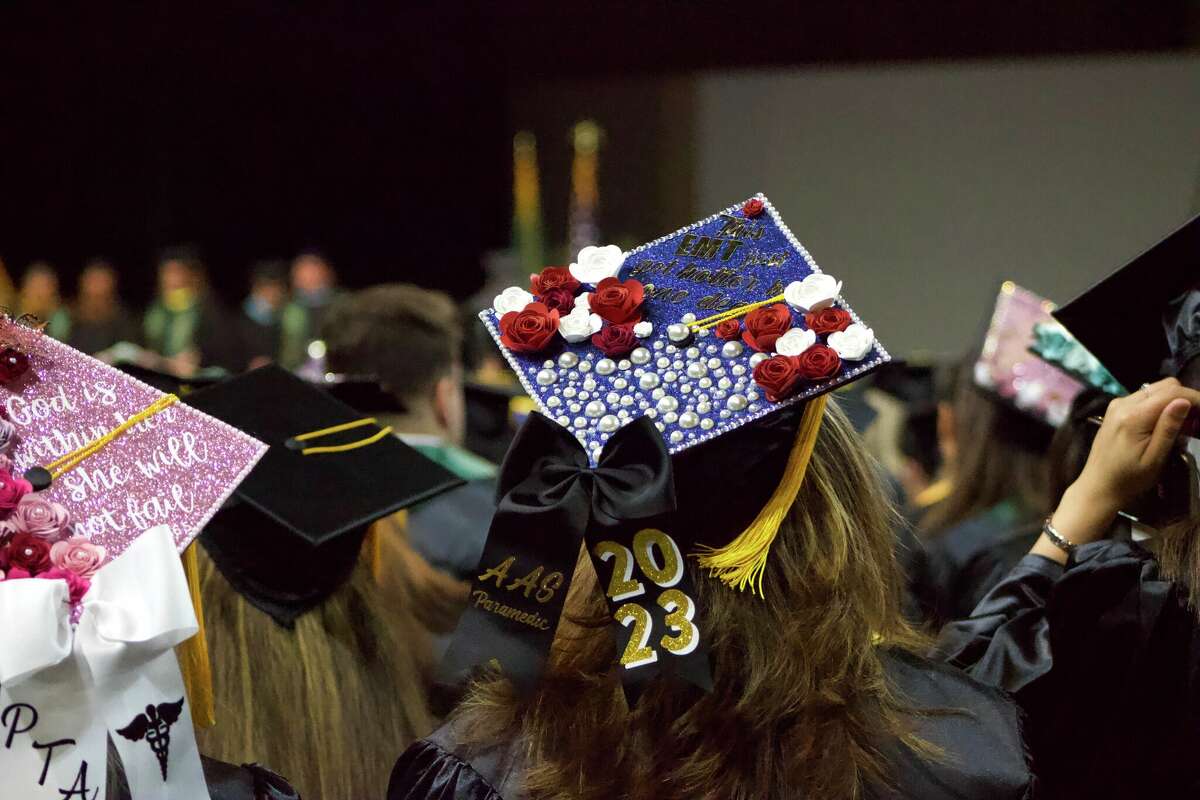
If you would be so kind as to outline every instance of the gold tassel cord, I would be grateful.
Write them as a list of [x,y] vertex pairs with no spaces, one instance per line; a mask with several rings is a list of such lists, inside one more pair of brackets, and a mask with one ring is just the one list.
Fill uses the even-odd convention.
[[785,300],[785,296],[782,294],[763,300],[729,309],[714,315],[689,323],[689,327],[694,331],[698,331],[712,328],[727,320],[743,316],[756,309]]
[[[342,445],[304,447],[301,451],[302,456],[347,452],[373,444],[383,439],[393,432],[392,426],[386,426],[370,436],[360,440]],[[294,441],[299,443],[370,425],[378,425],[377,420],[373,417],[358,420],[310,432],[293,437]]]
[[194,541],[183,554],[183,565],[198,624],[198,633],[177,647],[177,652],[194,726],[198,728],[208,728],[216,725],[212,674],[208,648],[200,590],[196,546]]
[[700,566],[726,584],[743,592],[748,587],[763,597],[762,581],[771,546],[781,525],[797,496],[815,446],[827,399],[826,394],[808,401],[784,472],[771,497],[743,533],[721,548],[702,546],[700,552],[694,554]]

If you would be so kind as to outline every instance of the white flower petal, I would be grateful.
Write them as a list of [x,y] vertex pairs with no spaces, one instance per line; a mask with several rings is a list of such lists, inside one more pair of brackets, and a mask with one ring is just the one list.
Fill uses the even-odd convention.
[[593,246],[584,247],[580,252],[575,263],[569,264],[569,271],[575,278],[583,283],[594,285],[609,277],[617,277],[624,262],[624,255],[620,247],[615,245],[609,245],[601,247]]
[[633,331],[636,337],[645,339],[653,334],[653,326],[651,322],[647,321],[643,321],[634,325]]
[[517,286],[511,286],[495,297],[493,303],[493,307],[497,315],[502,316],[513,311],[521,311],[530,303],[534,302],[534,296],[529,292]]
[[829,334],[827,341],[829,347],[835,350],[841,359],[849,361],[860,361],[870,353],[875,341],[872,329],[860,323],[853,323],[843,331],[837,331]]
[[794,281],[785,288],[784,295],[786,302],[796,309],[807,312],[819,311],[831,306],[840,294],[842,286],[842,282],[827,274],[821,273],[812,273],[800,281]]
[[799,328],[792,328],[777,339],[774,349],[776,353],[786,356],[798,356],[816,343],[816,335],[813,331]]
[[560,319],[559,333],[567,342],[578,343],[583,341],[599,331],[603,325],[603,321],[599,315],[591,313],[586,309],[576,305],[572,312]]

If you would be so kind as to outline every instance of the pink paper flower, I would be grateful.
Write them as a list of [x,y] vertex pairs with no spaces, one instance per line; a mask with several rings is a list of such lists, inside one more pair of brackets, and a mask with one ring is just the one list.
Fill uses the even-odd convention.
[[67,582],[69,595],[69,602],[73,605],[80,603],[90,587],[90,580],[70,571],[56,567],[38,575],[39,579],[55,580],[60,579]]
[[55,542],[64,539],[70,535],[70,515],[68,510],[60,504],[36,494],[27,494],[20,499],[9,520],[17,530],[51,542]]
[[6,454],[0,453],[0,471],[11,474],[15,471],[14,465],[11,459],[11,457]]
[[15,442],[17,437],[17,430],[15,425],[10,421],[6,419],[0,419],[0,453],[8,453],[11,449]]
[[8,570],[6,580],[25,579],[33,577],[29,571],[19,567],[13,567]]
[[106,549],[102,546],[93,543],[83,537],[75,537],[55,543],[51,548],[51,561],[55,568],[66,570],[84,578],[91,578],[104,562],[106,557]]
[[22,478],[14,477],[10,472],[0,472],[0,511],[6,511],[16,508],[22,497],[32,492],[32,487],[30,483]]

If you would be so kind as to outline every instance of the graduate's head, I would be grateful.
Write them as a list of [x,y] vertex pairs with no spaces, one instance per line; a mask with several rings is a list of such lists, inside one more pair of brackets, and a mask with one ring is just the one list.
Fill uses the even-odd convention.
[[413,426],[412,433],[437,433],[452,442],[461,443],[465,430],[462,356],[464,333],[457,307],[447,295],[408,284],[386,284],[363,290],[343,298],[332,307],[323,324],[323,337],[327,347],[327,366],[332,373],[373,378],[401,402],[405,419],[399,424]]
[[160,296],[172,304],[177,302],[182,304],[191,298],[202,289],[205,279],[205,271],[204,266],[196,249],[190,246],[178,246],[165,249],[159,256],[157,270]]

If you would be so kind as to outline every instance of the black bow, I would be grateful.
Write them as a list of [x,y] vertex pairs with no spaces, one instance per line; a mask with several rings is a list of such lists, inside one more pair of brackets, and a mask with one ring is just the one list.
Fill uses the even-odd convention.
[[667,517],[675,510],[672,462],[662,437],[648,418],[641,418],[617,430],[601,451],[597,465],[592,466],[584,448],[567,429],[534,412],[518,432],[500,471],[498,504],[473,584],[469,603],[442,666],[449,679],[457,679],[474,666],[491,663],[526,689],[536,684],[555,633],[585,535],[588,540],[630,542],[636,530]]

